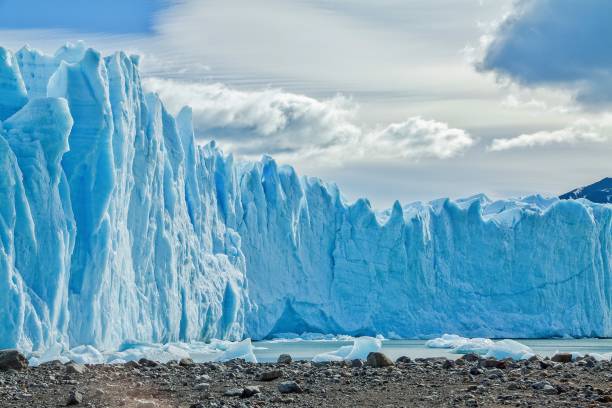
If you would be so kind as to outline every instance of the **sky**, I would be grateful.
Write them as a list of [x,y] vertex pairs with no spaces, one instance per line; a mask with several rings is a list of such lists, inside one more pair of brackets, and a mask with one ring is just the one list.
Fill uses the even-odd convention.
[[146,90],[158,92],[170,111],[178,112],[183,105],[192,105],[197,138],[203,144],[214,138],[225,152],[250,161],[266,153],[308,175],[337,183],[349,201],[366,196],[378,208],[388,207],[395,199],[405,202],[485,193],[493,198],[514,197],[537,193],[556,195],[612,175],[612,52],[612,3],[599,0],[370,0],[109,0],[93,2],[86,0],[0,0],[0,44],[15,51],[26,44],[50,53],[68,41],[82,40],[106,54],[119,50],[142,55],[141,68]]

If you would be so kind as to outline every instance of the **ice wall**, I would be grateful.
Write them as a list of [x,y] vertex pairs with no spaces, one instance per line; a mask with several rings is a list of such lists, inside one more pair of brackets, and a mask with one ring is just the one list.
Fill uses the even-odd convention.
[[483,196],[394,206],[386,212],[375,212],[366,199],[347,205],[336,187],[314,178],[300,178],[291,167],[279,166],[269,156],[256,163],[236,163],[212,143],[201,147],[195,143],[189,107],[173,118],[156,95],[144,93],[141,87],[137,58],[118,53],[105,57],[81,44],[64,46],[52,57],[26,47],[15,54],[0,48],[0,266],[0,346],[33,350],[89,344],[111,349],[127,339],[152,342],[222,338],[264,337],[279,332],[312,332],[411,337],[453,332],[469,336],[505,337],[574,336],[612,336],[612,206],[538,197],[492,202]]
[[182,112],[177,121],[166,111],[156,95],[145,95],[141,88],[137,60],[120,52],[105,58],[95,51],[78,45],[62,47],[53,58],[25,47],[15,55],[6,50],[0,49],[0,94],[8,96],[1,105],[0,160],[3,176],[0,183],[0,280],[0,310],[7,321],[0,323],[0,348],[16,346],[27,351],[87,344],[110,348],[127,339],[163,342],[218,337],[238,340],[244,336],[244,315],[249,306],[244,275],[245,265],[238,235],[218,219],[216,195],[208,186],[216,182],[205,151],[195,145],[188,111]]
[[[274,332],[329,332],[359,335],[383,334],[390,337],[427,337],[446,331],[493,337],[610,336],[612,328],[612,239],[612,207],[593,204],[586,201],[544,202],[542,207],[524,202],[505,202],[487,203],[477,199],[465,202],[441,201],[402,207],[397,202],[387,214],[376,214],[364,199],[350,205],[343,204],[336,191],[319,183],[305,181],[301,200],[293,193],[286,194],[280,209],[269,212],[270,205],[277,207],[283,189],[264,187],[265,191],[277,191],[276,198],[266,198],[264,206],[268,208],[263,221],[246,222],[239,228],[246,257],[251,300],[259,307],[258,312],[247,317],[247,332],[259,337]],[[282,227],[269,234],[269,225],[277,225],[277,214],[291,208]],[[274,270],[274,279],[265,279],[266,271]],[[264,250],[272,256],[262,257],[258,253]]]

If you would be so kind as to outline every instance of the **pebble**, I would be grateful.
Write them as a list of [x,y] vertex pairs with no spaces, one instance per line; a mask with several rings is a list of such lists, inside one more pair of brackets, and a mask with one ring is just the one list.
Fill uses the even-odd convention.
[[74,390],[75,391],[71,391],[67,399],[66,405],[70,406],[74,405],[78,405],[82,403],[83,402],[83,398],[82,394],[78,391]]
[[[394,365],[378,369],[360,360],[319,364],[305,362],[252,364],[240,359],[225,363],[196,363],[187,370],[177,361],[154,365],[148,362],[111,365],[79,365],[74,362],[63,364],[55,362],[19,371],[12,369],[0,372],[0,406],[4,408],[66,406],[70,392],[74,392],[79,406],[96,407],[144,407],[143,401],[151,407],[178,406],[199,408],[203,406],[216,408],[279,406],[286,404],[312,408],[328,406],[421,406],[425,407],[438,406],[447,401],[449,406],[572,407],[576,406],[603,407],[612,402],[612,363],[587,357],[566,363],[541,358],[521,362],[480,358],[474,361],[463,359],[425,358],[412,360],[407,358],[399,358]],[[269,375],[275,379],[253,384]],[[76,376],[80,368],[84,369],[83,375]],[[498,368],[501,361],[507,368]],[[541,370],[540,363],[548,367]]]

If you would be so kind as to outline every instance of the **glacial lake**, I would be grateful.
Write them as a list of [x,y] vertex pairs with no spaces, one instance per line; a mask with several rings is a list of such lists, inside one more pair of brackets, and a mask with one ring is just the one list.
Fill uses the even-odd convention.
[[[291,355],[294,360],[309,360],[318,354],[336,350],[342,346],[353,345],[353,341],[329,340],[322,340],[310,341],[306,340],[292,341],[279,341],[262,341],[254,342],[255,354],[259,362],[275,362],[279,355],[284,353]],[[551,356],[557,352],[578,352],[583,354],[592,353],[612,353],[612,339],[516,339],[517,341],[530,347],[538,354],[542,356]],[[382,347],[382,351],[393,359],[403,356],[414,358],[439,357],[457,358],[462,355],[450,353],[448,349],[425,348],[425,340],[385,340]]]

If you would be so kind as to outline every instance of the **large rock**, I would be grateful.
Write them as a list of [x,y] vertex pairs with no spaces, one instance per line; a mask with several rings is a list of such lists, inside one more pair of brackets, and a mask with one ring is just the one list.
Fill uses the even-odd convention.
[[384,354],[380,352],[370,352],[367,357],[367,364],[371,366],[376,368],[392,366],[394,365],[393,361]]
[[86,373],[87,369],[84,365],[78,364],[74,362],[70,362],[65,366],[67,374],[81,374]]
[[261,392],[258,386],[246,386],[242,391],[241,397],[244,398],[249,398],[257,394],[261,393]]
[[285,381],[278,384],[278,388],[279,392],[283,394],[294,393],[301,393],[304,391],[303,390],[299,384],[298,384],[294,381]]
[[229,388],[224,391],[224,396],[232,397],[241,396],[243,392],[243,388],[239,388],[235,387],[233,388]]
[[83,398],[82,394],[78,391],[76,390],[72,390],[74,391],[71,391],[67,399],[66,405],[69,406],[78,405],[82,403],[83,402]]
[[263,381],[272,381],[281,377],[282,375],[282,371],[280,370],[269,370],[271,371],[266,371],[261,374],[260,376],[260,380]]
[[351,361],[351,367],[356,368],[360,368],[364,366],[364,364],[362,360],[360,359],[355,359]]
[[506,361],[501,360],[497,360],[493,358],[488,358],[480,361],[480,366],[486,368],[493,368],[504,369],[508,366],[507,365]]
[[190,367],[195,365],[194,361],[190,358],[183,358],[179,361],[179,365],[185,367]]
[[554,362],[564,363],[568,363],[572,361],[572,354],[570,353],[557,353],[550,359]]
[[292,363],[292,357],[288,354],[281,354],[278,358],[277,362],[280,364],[288,364]]
[[24,369],[28,367],[28,360],[21,353],[16,350],[2,350],[0,353],[0,370],[10,370],[8,369],[20,370]]
[[480,360],[480,356],[474,353],[466,353],[468,354],[464,354],[460,359],[470,362],[475,362]]
[[396,363],[403,363],[408,364],[406,363],[411,363],[411,358],[407,356],[400,356],[396,361]]

